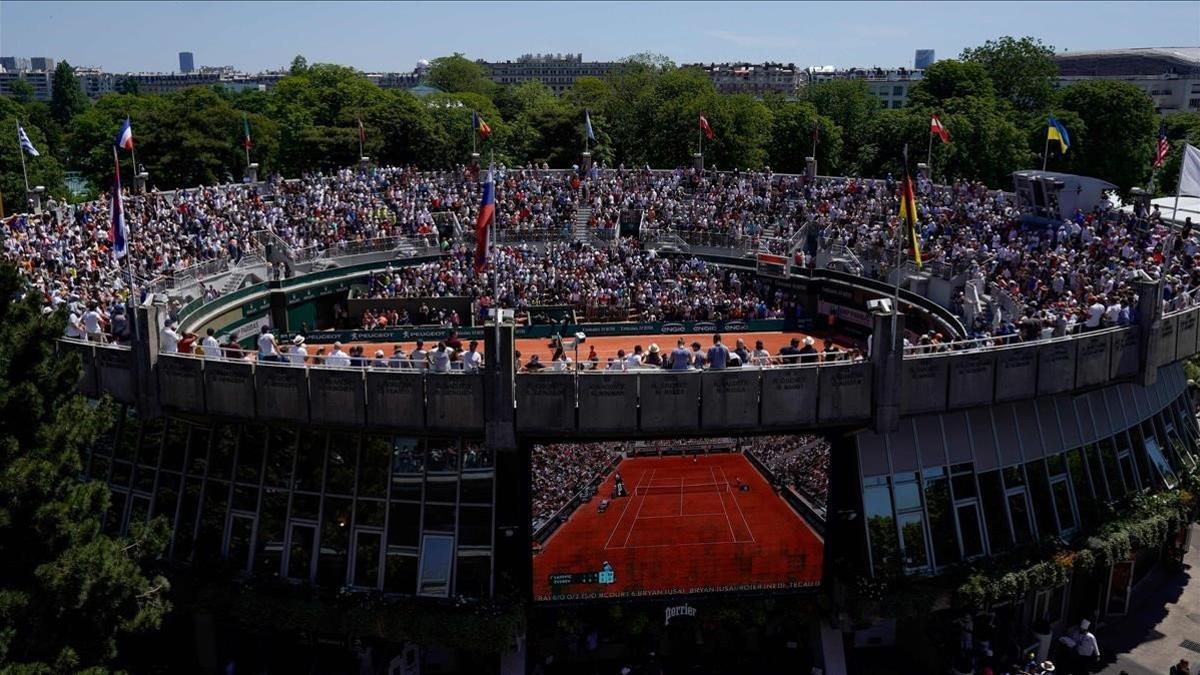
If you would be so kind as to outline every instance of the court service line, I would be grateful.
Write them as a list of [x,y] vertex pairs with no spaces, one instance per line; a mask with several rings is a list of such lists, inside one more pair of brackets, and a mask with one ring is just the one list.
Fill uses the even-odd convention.
[[634,495],[627,500],[612,530],[604,548],[607,550],[612,539],[623,520],[625,514],[628,509],[631,502],[637,495],[637,489],[645,478],[646,474],[644,470],[639,477],[639,481],[635,488]]
[[[751,538],[751,543],[756,543],[756,540],[736,496],[736,493],[731,493],[735,504],[737,507],[744,524]],[[721,468],[723,476],[728,484],[728,479],[723,466]]]
[[[732,543],[738,543],[737,539],[732,527],[727,508],[724,501],[724,492],[718,492],[718,497],[721,503],[724,515],[731,535]],[[716,485],[717,481],[713,467],[710,467],[710,472],[712,475],[713,483]]]
[[[621,548],[626,548],[628,544],[628,541],[636,527],[636,523],[640,514],[640,512],[646,500],[646,495],[643,495],[643,499],[639,504],[639,508],[635,513],[634,520]],[[653,485],[653,476],[657,469],[652,470],[650,485]]]
[[673,548],[699,546],[709,546],[739,544],[744,544],[750,542],[724,541],[714,541],[712,542],[696,542],[677,544],[655,544],[628,546],[621,548],[633,549],[658,548]]
[[704,517],[722,515],[722,512],[711,512],[709,513],[699,513],[676,515],[670,515],[650,516],[638,518],[642,520],[676,518],[685,518],[706,516]]

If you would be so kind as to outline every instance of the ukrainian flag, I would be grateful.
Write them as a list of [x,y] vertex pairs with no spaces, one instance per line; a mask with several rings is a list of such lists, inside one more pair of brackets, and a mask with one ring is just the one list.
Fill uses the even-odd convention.
[[1048,122],[1047,141],[1057,141],[1060,146],[1060,152],[1065,155],[1070,145],[1069,135],[1065,127],[1054,117],[1050,116]]

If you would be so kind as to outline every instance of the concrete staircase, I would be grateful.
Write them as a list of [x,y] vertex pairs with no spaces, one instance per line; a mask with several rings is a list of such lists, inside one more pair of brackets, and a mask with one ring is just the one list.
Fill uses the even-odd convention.
[[580,207],[575,212],[572,223],[571,236],[573,241],[586,242],[590,241],[589,222],[592,213],[592,209],[585,207]]
[[241,288],[248,274],[246,271],[234,270],[226,279],[222,285],[221,290],[221,295],[231,293]]

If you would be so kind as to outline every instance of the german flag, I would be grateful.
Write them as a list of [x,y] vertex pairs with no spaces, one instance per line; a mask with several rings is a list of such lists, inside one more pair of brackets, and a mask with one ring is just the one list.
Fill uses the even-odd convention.
[[918,236],[916,228],[917,224],[917,214],[912,179],[906,172],[901,190],[900,199],[900,217],[911,241],[914,259],[918,268],[922,267],[922,260]]

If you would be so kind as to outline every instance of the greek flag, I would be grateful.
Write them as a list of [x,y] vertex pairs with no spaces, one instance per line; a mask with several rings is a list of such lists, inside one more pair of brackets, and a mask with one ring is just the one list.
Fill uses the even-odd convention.
[[17,131],[19,144],[22,149],[31,156],[36,157],[41,155],[36,148],[35,148],[24,130],[21,126],[19,122],[17,122]]

